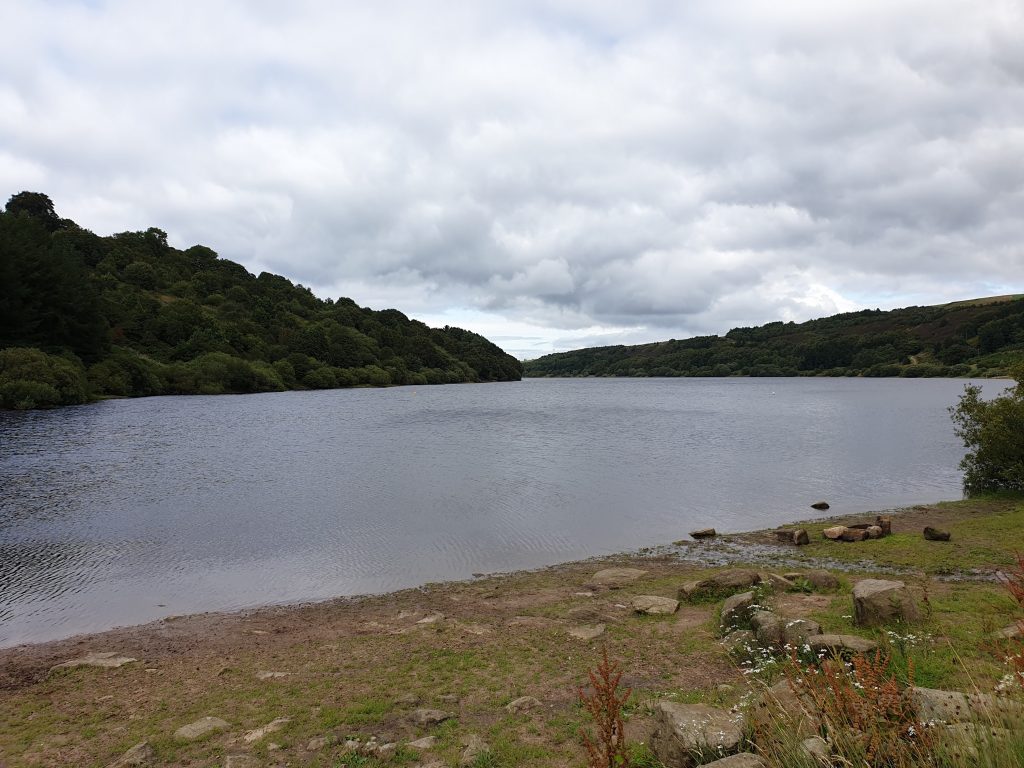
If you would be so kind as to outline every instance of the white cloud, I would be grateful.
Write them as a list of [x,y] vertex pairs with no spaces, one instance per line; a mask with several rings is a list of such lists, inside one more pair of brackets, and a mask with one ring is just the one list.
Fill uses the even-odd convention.
[[517,352],[687,336],[780,319],[798,320],[864,306],[894,306],[1021,290],[1024,276],[1024,105],[1024,9],[1014,0],[964,1],[618,3],[577,0],[467,4],[192,1],[170,4],[117,0],[95,3],[66,1],[5,6],[0,66],[0,180],[11,194],[25,188],[50,193],[60,212],[99,232],[160,226],[178,246],[202,242],[256,270],[270,268],[319,291],[428,319],[458,317]]

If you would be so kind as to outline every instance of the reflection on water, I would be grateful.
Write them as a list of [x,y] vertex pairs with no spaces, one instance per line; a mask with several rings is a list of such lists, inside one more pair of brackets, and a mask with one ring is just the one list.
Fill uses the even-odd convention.
[[[599,379],[208,397],[173,397],[115,401],[48,412],[0,413],[0,646],[65,636],[174,614],[387,590],[487,571],[530,567],[677,539],[695,525],[742,530],[809,516],[808,502],[827,497],[837,512],[872,509],[959,496],[959,447],[946,413],[964,384],[947,380],[770,379]],[[998,392],[1001,383],[986,382],[986,394]]]

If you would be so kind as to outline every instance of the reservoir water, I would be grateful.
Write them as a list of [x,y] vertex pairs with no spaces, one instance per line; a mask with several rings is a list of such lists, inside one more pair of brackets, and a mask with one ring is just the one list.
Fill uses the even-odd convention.
[[[939,379],[803,379],[643,379],[529,380],[517,383],[122,400],[45,412],[0,412],[0,647],[51,639],[174,615],[383,591],[486,572],[520,569],[670,542],[699,526],[734,532],[811,517],[810,502],[827,498],[836,513],[873,510],[960,497],[960,446],[947,413],[965,382]],[[1005,382],[983,382],[986,397],[1000,392]]]

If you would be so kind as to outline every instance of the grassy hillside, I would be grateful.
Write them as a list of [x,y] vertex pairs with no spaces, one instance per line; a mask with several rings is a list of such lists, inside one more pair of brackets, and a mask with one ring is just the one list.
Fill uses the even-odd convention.
[[456,328],[432,329],[394,309],[373,312],[346,298],[323,300],[283,277],[263,272],[258,277],[200,244],[183,251],[171,247],[159,228],[100,237],[55,213],[49,198],[36,192],[14,195],[0,215],[0,408],[31,408],[84,402],[96,396],[129,396],[315,389],[352,386],[519,380],[521,363],[479,335]]
[[1024,360],[1024,296],[1000,296],[935,306],[913,307],[888,311],[870,310],[842,314],[798,324],[775,322],[758,327],[735,328],[723,336],[709,336],[641,345],[598,347],[548,355],[525,363],[525,376],[804,376],[808,375],[933,377],[938,376],[1004,376],[1015,362]]

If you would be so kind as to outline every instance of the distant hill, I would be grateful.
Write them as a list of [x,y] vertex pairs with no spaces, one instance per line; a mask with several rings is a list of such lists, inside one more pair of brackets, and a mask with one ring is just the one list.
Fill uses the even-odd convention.
[[1024,296],[999,296],[935,306],[912,307],[888,311],[863,310],[800,323],[773,322],[762,326],[735,328],[723,336],[708,336],[640,345],[597,347],[547,355],[524,363],[524,375],[529,377],[580,376],[826,376],[981,377],[1006,375],[1012,365],[1024,362]]
[[237,393],[299,389],[520,380],[521,363],[481,336],[458,328],[433,329],[393,309],[372,311],[347,298],[323,300],[281,276],[263,272],[258,277],[200,244],[183,251],[168,246],[165,233],[156,228],[101,237],[58,215],[45,194],[24,192],[13,196],[0,216],[0,408],[31,408],[83,402],[98,396]]

